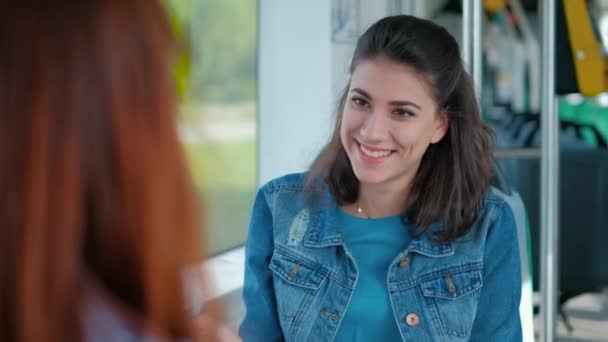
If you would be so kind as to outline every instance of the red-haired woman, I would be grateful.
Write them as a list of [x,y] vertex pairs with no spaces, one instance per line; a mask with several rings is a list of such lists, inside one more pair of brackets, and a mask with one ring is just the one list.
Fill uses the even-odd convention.
[[185,338],[204,339],[186,310],[181,270],[187,265],[201,261],[197,204],[181,146],[176,135],[176,108],[169,62],[172,45],[172,33],[161,4],[154,0],[67,0],[63,1],[26,0],[3,6],[0,12],[0,341],[109,341],[146,338],[172,340]]

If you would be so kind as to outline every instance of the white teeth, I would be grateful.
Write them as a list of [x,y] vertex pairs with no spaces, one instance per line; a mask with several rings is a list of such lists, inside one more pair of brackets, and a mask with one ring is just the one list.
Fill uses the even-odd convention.
[[378,151],[372,151],[368,149],[363,145],[360,145],[362,152],[366,155],[375,158],[380,158],[388,156],[391,152],[390,150]]

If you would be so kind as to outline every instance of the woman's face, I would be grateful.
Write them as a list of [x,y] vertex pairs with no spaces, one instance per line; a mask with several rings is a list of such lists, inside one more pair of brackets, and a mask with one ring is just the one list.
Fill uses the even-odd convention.
[[448,119],[446,115],[438,113],[437,105],[430,91],[430,87],[423,77],[412,69],[383,57],[377,57],[360,63],[354,70],[343,111],[340,132],[341,141],[351,162],[355,174],[361,183],[380,184],[412,179],[419,167],[422,158],[429,145],[441,141],[448,127]]

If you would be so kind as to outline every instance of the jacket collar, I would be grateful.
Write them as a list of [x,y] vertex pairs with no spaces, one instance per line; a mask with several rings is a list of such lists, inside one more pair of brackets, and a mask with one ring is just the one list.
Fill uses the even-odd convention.
[[[326,187],[323,192],[321,199],[311,210],[311,216],[310,225],[304,238],[304,246],[314,248],[321,248],[345,244],[343,238],[339,231],[336,220],[338,207],[334,198]],[[408,247],[408,251],[431,257],[443,257],[453,255],[454,251],[453,243],[449,243],[441,244],[434,241],[433,234],[443,229],[443,225],[439,223],[434,223],[421,234],[413,239]]]
[[322,195],[311,211],[311,215],[310,226],[304,239],[304,245],[308,247],[318,248],[334,246],[340,245],[344,243],[342,235],[339,232],[336,223],[337,211],[338,209],[336,201],[327,188],[325,187]]
[[413,252],[430,257],[444,257],[454,255],[454,250],[453,243],[442,243],[436,242],[433,238],[434,234],[441,231],[443,228],[443,224],[435,223],[429,227],[420,235],[413,239],[408,247],[408,251]]

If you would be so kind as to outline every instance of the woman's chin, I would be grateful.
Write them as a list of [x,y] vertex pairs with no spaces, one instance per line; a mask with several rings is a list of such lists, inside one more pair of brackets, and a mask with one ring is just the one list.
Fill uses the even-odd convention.
[[387,180],[387,176],[385,172],[381,172],[380,170],[363,170],[353,169],[355,174],[360,183],[371,184],[377,184],[382,183]]

